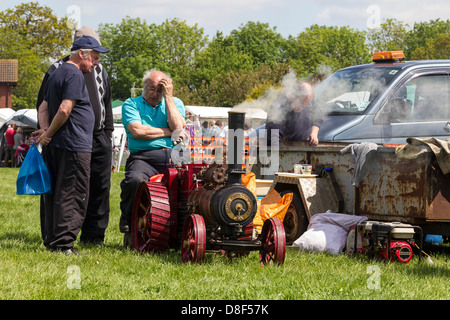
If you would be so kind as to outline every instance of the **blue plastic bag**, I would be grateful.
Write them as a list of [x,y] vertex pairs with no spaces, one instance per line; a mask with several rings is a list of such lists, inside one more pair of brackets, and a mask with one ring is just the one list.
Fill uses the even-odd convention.
[[19,172],[16,183],[16,193],[19,195],[37,195],[51,193],[51,177],[47,167],[35,143],[29,149],[21,166]]

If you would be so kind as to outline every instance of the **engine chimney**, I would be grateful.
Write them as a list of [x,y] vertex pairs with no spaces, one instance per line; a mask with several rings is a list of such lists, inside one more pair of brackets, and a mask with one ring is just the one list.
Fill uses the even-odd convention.
[[241,176],[246,173],[242,168],[244,161],[244,134],[245,112],[233,111],[228,111],[228,122],[229,126],[228,131],[227,159],[228,169],[228,184],[241,184]]

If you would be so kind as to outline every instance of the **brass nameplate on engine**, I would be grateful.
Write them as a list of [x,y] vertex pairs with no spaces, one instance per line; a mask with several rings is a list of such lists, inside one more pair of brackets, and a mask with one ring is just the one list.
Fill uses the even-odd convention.
[[[234,221],[239,222],[244,220],[249,217],[252,211],[252,205],[250,200],[248,196],[242,193],[235,193],[228,198],[225,205],[225,212],[227,213],[228,217],[232,219]],[[233,212],[240,212],[244,209],[241,202],[240,204],[239,202],[235,204],[234,208],[231,207],[234,200],[236,200],[237,199],[242,199],[247,205],[247,209],[243,215],[237,215]]]

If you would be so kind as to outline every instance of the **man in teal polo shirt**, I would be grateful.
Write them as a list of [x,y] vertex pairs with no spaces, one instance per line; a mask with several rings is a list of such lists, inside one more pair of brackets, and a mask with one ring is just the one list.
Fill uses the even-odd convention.
[[177,130],[183,130],[185,126],[185,111],[183,101],[173,96],[173,85],[171,79],[163,72],[153,69],[145,73],[143,80],[143,94],[139,97],[127,99],[122,107],[122,121],[128,137],[128,147],[131,153],[126,162],[125,177],[121,183],[121,201],[120,206],[122,212],[119,225],[120,231],[125,234],[124,242],[125,248],[130,244],[131,220],[131,215],[134,198],[138,186],[142,181],[146,181],[153,175],[163,173],[169,165],[171,152],[174,145],[172,138],[172,133]]

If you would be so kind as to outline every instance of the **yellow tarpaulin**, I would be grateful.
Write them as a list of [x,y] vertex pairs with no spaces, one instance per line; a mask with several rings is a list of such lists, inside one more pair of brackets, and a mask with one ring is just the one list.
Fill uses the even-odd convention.
[[254,173],[253,172],[249,172],[249,173],[242,177],[242,184],[246,187],[254,194],[255,198],[257,198],[256,185],[256,177]]
[[[293,197],[293,193],[288,193],[281,197],[279,193],[275,189],[271,189],[268,194],[257,202],[257,212],[253,221],[253,225],[260,234],[265,220],[272,218],[276,218],[283,221],[285,215],[289,207]],[[242,178],[243,185],[247,187],[256,197],[256,179],[254,173],[250,172]]]

